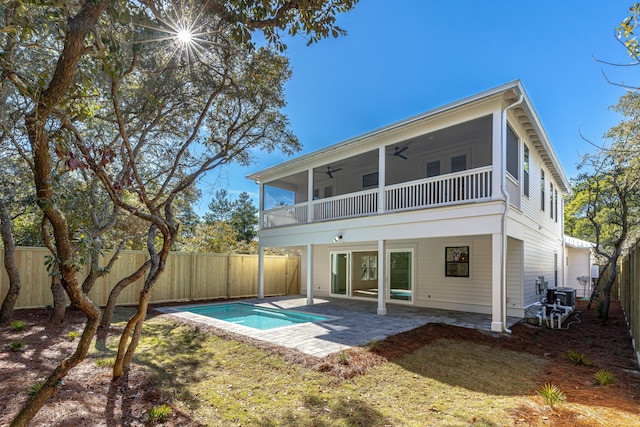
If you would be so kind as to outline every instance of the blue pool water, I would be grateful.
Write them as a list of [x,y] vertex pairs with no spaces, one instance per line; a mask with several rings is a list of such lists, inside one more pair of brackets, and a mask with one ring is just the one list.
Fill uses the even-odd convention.
[[205,306],[201,306],[185,308],[182,310],[204,316],[261,330],[266,330],[303,323],[325,321],[329,319],[326,317],[314,315],[288,310],[267,308],[244,303],[227,303]]

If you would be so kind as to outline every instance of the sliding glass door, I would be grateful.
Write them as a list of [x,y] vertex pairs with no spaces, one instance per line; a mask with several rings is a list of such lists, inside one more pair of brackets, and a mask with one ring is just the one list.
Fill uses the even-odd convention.
[[413,250],[408,250],[404,249],[398,250],[394,250],[387,251],[388,278],[389,288],[389,297],[391,300],[412,301],[413,297]]
[[349,259],[349,253],[331,253],[331,294],[340,295],[348,295]]

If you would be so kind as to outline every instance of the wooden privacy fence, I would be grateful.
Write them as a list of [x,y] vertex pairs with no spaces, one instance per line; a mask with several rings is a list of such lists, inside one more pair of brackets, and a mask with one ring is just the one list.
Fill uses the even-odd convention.
[[634,350],[636,351],[637,358],[640,362],[640,238],[629,251],[628,255],[624,257],[620,267],[620,273],[618,277],[618,282],[621,304],[622,304],[633,341]]
[[[165,270],[156,284],[152,293],[151,302],[192,301],[207,299],[250,297],[257,295],[258,281],[258,256],[241,254],[219,254],[172,252],[168,257]],[[50,288],[51,280],[44,264],[45,256],[51,255],[46,248],[18,247],[15,253],[15,258],[20,274],[22,284],[16,308],[44,307],[53,303]],[[300,257],[264,256],[265,295],[269,296],[298,294],[300,290]],[[122,251],[109,274],[97,280],[89,295],[92,300],[100,306],[105,305],[112,287],[122,278],[132,273],[146,260],[147,254],[143,251]],[[118,305],[136,304],[144,281],[143,277],[122,291],[118,300]],[[0,265],[2,269],[0,276],[0,302],[5,298],[9,284],[3,261],[3,252],[0,248]],[[105,265],[113,252],[106,250],[100,264]],[[78,275],[81,282],[86,276],[87,266],[83,266],[83,271]]]

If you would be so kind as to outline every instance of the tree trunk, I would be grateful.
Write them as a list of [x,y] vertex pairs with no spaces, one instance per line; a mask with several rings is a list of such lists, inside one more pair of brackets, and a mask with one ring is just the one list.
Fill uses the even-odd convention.
[[156,226],[151,225],[147,241],[147,245],[150,257],[149,261],[150,265],[150,273],[140,294],[139,301],[138,310],[129,320],[121,336],[113,372],[113,380],[118,379],[125,372],[129,370],[131,360],[139,342],[143,324],[146,317],[151,292],[164,270],[171,246],[177,232],[174,228],[173,234],[167,235],[163,235],[163,245],[161,251],[157,254],[153,242],[153,238],[155,234]]
[[58,106],[72,84],[80,58],[86,53],[85,42],[86,37],[111,2],[98,0],[82,2],[77,15],[68,18],[63,51],[59,57],[48,87],[40,93],[32,111],[25,116],[25,124],[32,152],[34,180],[38,205],[50,223],[54,233],[58,266],[62,275],[61,281],[69,298],[88,318],[81,338],[76,349],[72,355],[60,363],[46,381],[44,386],[27,401],[12,422],[11,426],[27,426],[51,395],[59,381],[74,367],[80,363],[86,356],[99,322],[100,310],[82,291],[77,279],[69,226],[66,217],[56,206],[54,199],[54,187],[53,166],[46,123],[51,114]]
[[55,269],[54,273],[51,277],[51,286],[50,286],[53,298],[53,309],[52,314],[50,318],[50,323],[55,324],[59,324],[63,322],[66,310],[66,300],[64,288],[62,284],[61,280],[59,276],[59,271]]
[[610,266],[610,270],[608,279],[606,284],[603,290],[603,297],[604,295],[603,306],[601,316],[602,322],[605,323],[608,321],[608,317],[611,299],[611,290],[616,281],[618,264],[618,251],[616,251],[616,256],[612,260]]
[[4,247],[4,265],[8,275],[9,281],[9,289],[0,309],[0,324],[10,321],[12,319],[14,307],[19,295],[21,285],[19,271],[15,263],[15,242],[12,233],[12,221],[3,199],[0,196],[0,231]]
[[67,374],[70,370],[78,364],[86,357],[97,328],[99,320],[99,310],[87,310],[88,319],[77,347],[73,354],[68,358],[62,361],[45,381],[41,389],[29,399],[11,423],[11,427],[27,426],[40,409],[47,401],[59,386],[60,382]]
[[108,328],[111,324],[112,319],[119,295],[127,286],[141,278],[149,268],[152,263],[148,260],[132,274],[124,278],[117,283],[111,291],[107,303],[102,312],[102,318],[100,324],[100,328]]

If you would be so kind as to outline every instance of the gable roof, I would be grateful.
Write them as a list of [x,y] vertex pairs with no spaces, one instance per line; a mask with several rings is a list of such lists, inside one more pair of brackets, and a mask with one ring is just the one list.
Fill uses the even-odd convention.
[[245,176],[259,183],[266,177],[273,176],[302,164],[313,164],[315,159],[319,159],[328,154],[350,149],[367,143],[375,138],[403,127],[412,125],[436,116],[468,105],[501,97],[514,101],[523,95],[523,103],[513,109],[518,121],[525,131],[533,148],[539,153],[549,171],[559,185],[562,192],[566,193],[570,192],[570,184],[542,125],[520,80],[516,80],[505,84],[444,105],[425,112],[323,148]]

